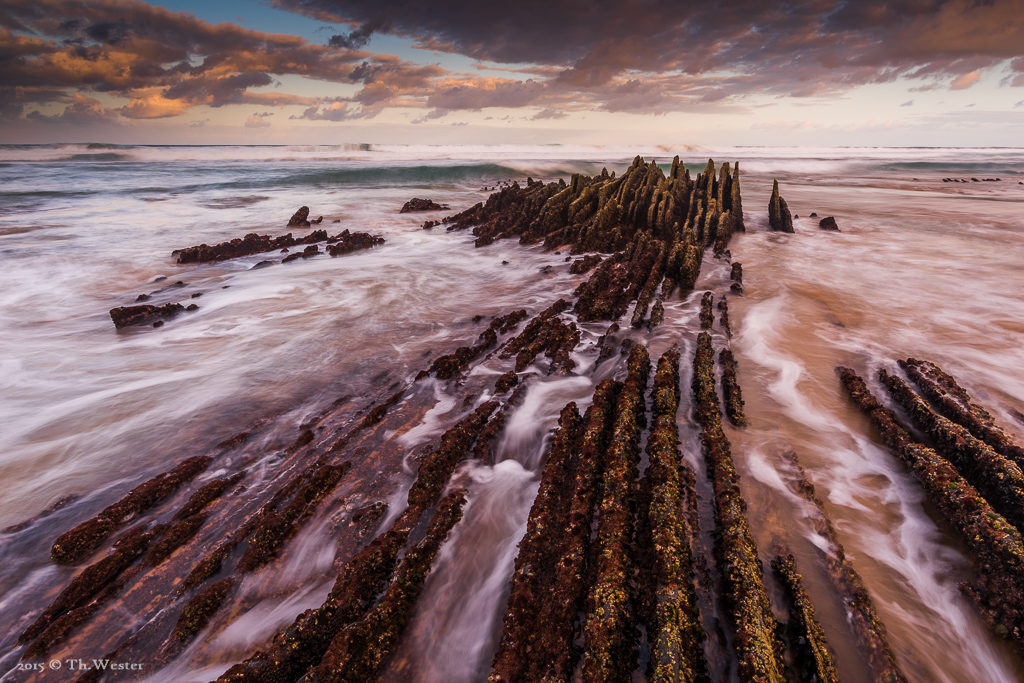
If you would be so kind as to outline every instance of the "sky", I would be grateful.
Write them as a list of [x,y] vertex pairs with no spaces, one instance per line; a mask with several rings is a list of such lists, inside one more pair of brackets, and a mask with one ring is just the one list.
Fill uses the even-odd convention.
[[163,0],[4,0],[0,7],[0,143],[106,142],[128,144],[536,144],[934,146],[1024,146],[1024,0],[797,0],[781,3],[758,0],[510,0]]

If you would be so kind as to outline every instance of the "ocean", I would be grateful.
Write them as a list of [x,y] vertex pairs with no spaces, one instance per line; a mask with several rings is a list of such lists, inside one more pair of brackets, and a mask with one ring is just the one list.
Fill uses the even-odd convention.
[[[22,529],[0,535],[0,680],[73,680],[20,669],[18,637],[77,571],[48,560],[54,538],[116,500],[136,484],[242,431],[260,434],[229,464],[214,465],[198,482],[245,468],[249,490],[276,481],[279,455],[300,428],[343,398],[360,410],[414,377],[432,359],[475,341],[484,319],[524,307],[532,317],[588,279],[567,269],[566,255],[504,239],[478,249],[470,232],[420,228],[423,222],[467,209],[507,183],[626,171],[637,154],[668,169],[676,154],[694,175],[712,159],[740,164],[746,227],[730,242],[731,260],[743,263],[743,295],[730,297],[731,345],[738,362],[749,427],[728,430],[754,537],[764,557],[780,543],[793,549],[845,682],[872,680],[847,626],[847,615],[816,560],[817,545],[805,508],[784,481],[785,453],[796,452],[853,565],[865,580],[903,671],[911,681],[1021,681],[1024,669],[1006,644],[993,636],[956,584],[971,577],[965,546],[928,501],[917,481],[850,403],[833,369],[844,364],[871,376],[907,356],[933,361],[955,376],[1020,444],[1024,432],[1024,149],[512,146],[136,146],[68,144],[0,148],[0,529],[35,517],[69,495],[75,500]],[[618,371],[597,361],[594,345],[608,324],[582,322],[573,373],[538,376],[509,418],[493,462],[467,461],[455,475],[468,491],[469,506],[439,556],[383,680],[485,681],[498,644],[517,544],[523,536],[551,433],[567,401],[586,407],[597,383]],[[420,414],[390,438],[393,449],[372,490],[344,484],[290,543],[288,554],[245,580],[240,600],[181,654],[143,677],[151,681],[210,681],[269,641],[302,611],[321,604],[344,561],[356,550],[335,541],[342,515],[371,500],[391,501],[387,524],[416,476],[410,457],[467,413],[453,384],[432,379],[417,384]],[[306,234],[285,224],[301,205],[332,235],[344,229],[383,236],[384,245],[334,258],[326,255],[255,269],[266,253],[206,264],[177,265],[171,251],[256,234]],[[704,289],[729,287],[729,262],[707,254],[695,291],[665,300],[665,322],[651,332],[629,331],[655,358],[676,343],[682,354],[684,408],[678,413],[684,457],[698,471],[698,492],[707,504],[711,489],[703,477],[698,431],[686,416],[695,323]],[[54,657],[98,658],[145,625],[167,618],[155,603],[150,611],[106,615],[96,628],[53,649]],[[198,305],[161,326],[115,329],[108,312],[145,294],[153,305],[176,302]],[[774,179],[794,214],[795,234],[768,232],[767,206]],[[706,644],[714,673],[734,677],[727,640]],[[414,196],[446,204],[450,211],[398,213]],[[467,381],[495,376],[507,370],[495,356],[473,367]],[[824,216],[835,216],[840,233],[818,229]]]

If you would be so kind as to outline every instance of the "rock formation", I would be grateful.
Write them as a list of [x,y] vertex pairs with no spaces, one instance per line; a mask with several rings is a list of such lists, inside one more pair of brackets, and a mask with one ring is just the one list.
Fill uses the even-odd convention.
[[780,196],[778,181],[774,181],[772,194],[768,205],[769,221],[770,230],[790,233],[794,232],[791,214],[785,199]]

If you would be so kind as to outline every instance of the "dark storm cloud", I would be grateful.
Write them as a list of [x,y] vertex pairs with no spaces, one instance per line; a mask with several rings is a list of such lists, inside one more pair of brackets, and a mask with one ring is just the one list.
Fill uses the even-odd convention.
[[174,12],[136,0],[9,0],[0,6],[0,116],[9,119],[23,115],[30,105],[56,101],[75,107],[73,96],[83,90],[129,98],[129,103],[116,111],[125,118],[155,118],[177,116],[196,105],[219,106],[234,104],[280,105],[297,104],[312,106],[317,99],[268,90],[283,75],[296,75],[327,82],[364,84],[368,90],[360,99],[380,106],[419,90],[424,96],[433,79],[446,73],[441,67],[413,65],[388,55],[374,55],[361,50],[312,44],[299,37],[254,31],[229,23],[211,24],[186,13]]
[[[319,46],[299,37],[253,31],[231,23],[213,24],[137,0],[7,0],[0,5],[0,117],[10,119],[43,109],[36,117],[83,116],[155,118],[179,116],[195,106],[303,106],[302,119],[336,121],[373,117],[389,107],[426,107],[433,111],[417,120],[431,120],[455,111],[476,111],[492,107],[534,109],[541,120],[585,110],[658,114],[676,111],[723,111],[741,106],[745,96],[836,97],[859,85],[917,78],[917,90],[971,88],[992,67],[1006,67],[1005,86],[1024,86],[1024,0],[796,0],[782,4],[753,0],[518,0],[503,3],[463,0],[273,0],[276,6],[350,27]],[[401,36],[428,50],[465,55],[489,64],[468,75],[362,50],[378,32]],[[355,87],[343,97],[311,97],[282,92],[279,79],[287,75]],[[73,99],[82,92],[102,98],[93,106]],[[128,99],[115,109],[100,93]]]
[[1024,74],[1024,0],[903,0],[871,2],[856,0],[808,0],[784,3],[746,0],[719,2],[684,0],[523,0],[490,4],[476,0],[372,0],[276,0],[276,6],[365,27],[389,26],[388,31],[417,40],[421,46],[500,63],[545,65],[560,70],[556,80],[566,88],[599,88],[627,74],[684,73],[694,75],[729,72],[745,77],[749,93],[769,89],[780,94],[812,95],[865,83],[889,81],[902,76],[927,79],[956,77],[1016,57],[1010,68]]

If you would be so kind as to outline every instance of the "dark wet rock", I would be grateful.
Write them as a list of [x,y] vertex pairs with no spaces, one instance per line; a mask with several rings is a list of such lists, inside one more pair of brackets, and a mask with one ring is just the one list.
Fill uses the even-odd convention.
[[303,679],[309,683],[360,683],[377,679],[382,664],[398,642],[420,595],[437,553],[453,528],[461,520],[466,498],[466,491],[459,489],[451,493],[440,502],[427,530],[426,537],[406,554],[382,598],[362,619],[345,627],[335,637],[319,665]]
[[268,267],[274,265],[275,262],[269,260],[265,260],[259,262],[252,267],[252,269],[258,269]]
[[136,303],[148,301],[151,297],[147,294],[139,294],[135,301],[138,302]]
[[172,521],[182,520],[199,514],[214,501],[218,499],[228,490],[244,478],[245,472],[243,471],[229,477],[214,480],[201,487],[192,494],[189,499],[178,511],[174,516]]
[[496,318],[490,324],[488,328],[481,333],[475,345],[460,347],[453,353],[442,356],[433,362],[429,369],[420,374],[424,377],[432,373],[439,379],[445,380],[450,379],[463,370],[472,361],[485,351],[497,345],[498,335],[513,330],[521,321],[527,317],[526,309],[520,309]]
[[[777,180],[773,183],[773,191],[768,206],[770,230],[790,233],[794,232],[791,215],[786,201],[781,197]],[[813,218],[817,214],[812,214]]]
[[253,533],[248,546],[238,562],[237,571],[241,573],[251,573],[270,561],[290,537],[294,535],[315,511],[317,507],[333,490],[350,467],[350,462],[345,462],[338,466],[330,465],[317,466],[296,482],[301,486],[290,503],[281,510],[269,511],[260,525]]
[[994,509],[1019,529],[1024,529],[1024,473],[1018,465],[995,451],[982,441],[975,438],[967,429],[938,414],[901,379],[888,373],[884,369],[879,372],[879,377],[893,399],[899,402],[909,416],[914,426],[929,436],[936,443],[936,450],[954,465],[963,477],[982,494]]
[[325,218],[321,215],[315,220],[310,222],[313,224],[317,224],[318,225],[322,223],[324,219]]
[[834,217],[829,216],[819,221],[819,227],[824,230],[839,231],[839,228],[836,221]]
[[291,254],[283,259],[281,263],[287,263],[302,258],[310,258],[321,254],[317,245],[309,245],[301,252],[296,252]]
[[510,371],[500,376],[495,385],[495,391],[498,393],[505,393],[509,391],[517,385],[519,381],[518,374],[514,371]]
[[719,356],[719,362],[722,368],[721,386],[727,414],[731,423],[735,426],[740,427],[746,426],[745,415],[743,411],[744,402],[742,398],[742,393],[736,377],[737,369],[737,364],[730,349],[723,349]]
[[576,364],[570,355],[580,340],[581,334],[575,323],[566,324],[557,316],[569,308],[568,302],[563,299],[559,299],[528,323],[520,334],[512,338],[501,349],[501,358],[516,356],[516,372],[523,372],[542,353],[550,359],[549,374],[559,368],[564,372],[571,372]]
[[933,363],[912,358],[899,362],[900,366],[918,387],[925,398],[944,416],[970,431],[974,437],[983,441],[997,452],[1024,469],[1024,449],[1017,444],[998,426],[990,413],[974,402],[966,390],[950,375]]
[[422,229],[430,229],[439,225],[441,225],[441,221],[437,220],[427,220],[421,225]]
[[56,539],[51,549],[51,559],[58,564],[74,564],[89,555],[108,537],[130,519],[147,511],[167,498],[182,485],[195,477],[209,465],[212,458],[196,456],[183,461],[173,469],[157,476],[137,486],[117,502],[107,507],[96,516],[80,524]]
[[228,577],[212,584],[194,596],[184,607],[171,635],[172,640],[181,643],[188,643],[205,628],[209,621],[237,586],[238,581],[233,577]]
[[817,218],[818,216],[819,215],[815,212],[811,212],[813,213],[810,213],[809,218]]
[[141,325],[146,325],[166,319],[172,318],[184,310],[184,306],[176,303],[169,303],[162,306],[144,305],[120,307],[111,309],[109,313],[115,325],[119,329],[130,326]]
[[152,326],[154,328],[158,328],[163,327],[165,323],[161,319],[161,321],[154,322]]
[[738,262],[734,262],[731,266],[730,279],[735,282],[742,284],[743,271],[742,270],[742,264]]
[[642,621],[646,623],[651,652],[648,680],[698,681],[707,679],[707,668],[703,647],[706,636],[701,624],[694,587],[694,561],[689,539],[699,537],[698,518],[688,512],[696,503],[694,472],[683,459],[679,449],[677,414],[681,396],[679,388],[679,350],[673,346],[659,359],[652,389],[653,408],[651,429],[646,446],[649,464],[642,482],[638,520],[636,559],[641,570],[638,577]]
[[310,223],[308,220],[309,213],[310,211],[308,207],[302,206],[295,212],[288,222],[288,227],[309,227]]
[[442,210],[447,210],[451,208],[447,205],[438,204],[429,199],[413,198],[404,204],[399,213],[402,213]]
[[607,681],[628,680],[635,666],[632,655],[638,641],[634,625],[637,621],[632,577],[638,566],[632,555],[635,510],[638,504],[637,472],[640,459],[639,441],[645,422],[645,394],[650,371],[650,359],[646,346],[639,344],[633,348],[627,363],[627,377],[617,398],[611,439],[604,455],[601,498],[598,505],[595,573],[586,603],[587,615],[582,626],[585,646],[582,658],[582,681]]
[[742,284],[738,282],[733,282],[730,287],[730,290],[732,293],[741,295],[744,291]]
[[816,618],[812,603],[802,585],[802,578],[796,569],[795,558],[790,554],[777,556],[772,560],[771,565],[784,590],[789,606],[789,621],[783,629],[795,660],[798,679],[802,681],[813,681],[817,683],[838,683],[839,679],[833,661],[833,657],[824,632]]
[[703,294],[701,302],[699,317],[701,330],[710,330],[714,322],[713,303],[714,305],[714,296],[712,292],[708,291]]
[[961,583],[959,587],[977,606],[989,628],[1000,638],[1008,641],[1020,652],[1024,652],[1024,543],[1019,530],[998,514],[971,484],[944,458],[912,437],[893,411],[881,405],[871,393],[862,379],[850,368],[838,367],[837,372],[848,394],[858,408],[868,416],[885,441],[907,465],[922,484],[933,504],[959,534],[973,554],[973,565],[977,580]]
[[652,330],[663,322],[664,316],[664,306],[662,300],[658,299],[652,307],[650,318],[648,322],[648,329]]
[[587,282],[577,290],[576,311],[581,321],[614,320],[622,316],[632,300],[640,298],[641,323],[658,285],[662,283],[662,297],[668,297],[677,288],[690,292],[699,274],[704,249],[713,245],[716,254],[726,254],[729,239],[736,230],[743,230],[738,168],[733,172],[729,164],[723,164],[720,174],[710,159],[705,171],[693,179],[676,157],[667,175],[655,162],[646,163],[638,156],[628,170],[618,178],[606,173],[592,177],[574,175],[569,182],[528,182],[525,187],[514,183],[460,214],[445,219],[449,230],[472,229],[479,243],[516,236],[522,244],[542,243],[551,251],[569,244],[574,254],[596,251],[615,254],[605,259]]
[[739,488],[739,478],[731,454],[731,445],[723,432],[718,397],[715,390],[714,357],[710,334],[703,331],[698,337],[698,343],[693,365],[694,418],[702,426],[701,443],[713,486],[716,528],[715,551],[719,566],[729,568],[724,574],[723,601],[735,632],[734,644],[738,660],[739,679],[784,683],[785,666],[781,658],[782,644],[776,639],[776,622],[765,587],[756,545],[750,531],[745,513],[746,505]]
[[91,565],[73,579],[69,585],[63,590],[29,628],[20,635],[18,643],[27,643],[36,639],[55,619],[68,612],[84,605],[112,582],[144,553],[155,536],[159,534],[159,530],[148,530],[142,524],[132,529],[122,537],[117,545],[106,557]]
[[316,230],[303,237],[293,237],[291,233],[275,238],[268,235],[261,235],[250,233],[241,238],[210,246],[203,244],[176,251],[178,264],[215,262],[273,251],[287,252],[296,246],[313,245],[322,242],[328,242],[327,251],[333,256],[383,243],[383,238],[372,236],[366,233],[351,233],[347,230],[333,237],[328,236],[327,230]]
[[385,242],[384,237],[376,236],[362,232],[351,233],[347,229],[334,238],[328,240],[329,244],[326,251],[333,257],[339,256],[359,250],[371,248]]
[[615,351],[615,345],[613,337],[620,329],[618,323],[612,323],[605,332],[598,340],[596,345],[599,350],[598,364],[614,355]]
[[728,311],[728,305],[726,300],[724,297],[717,303],[717,308],[720,313],[720,324],[724,332],[728,338],[732,337],[731,329]]
[[809,516],[810,523],[824,544],[819,546],[826,573],[834,589],[846,605],[849,622],[857,642],[858,648],[870,667],[876,681],[880,683],[906,683],[907,679],[900,669],[888,640],[887,634],[863,580],[847,558],[823,503],[815,494],[815,489],[798,461],[796,454],[790,451],[781,454],[795,474],[789,485],[790,490],[812,506]]
[[197,310],[199,310],[199,308],[197,304],[191,304],[184,309],[188,312],[193,312]]
[[504,631],[492,664],[491,681],[515,681],[570,680],[575,664],[573,623],[584,605],[587,589],[585,564],[590,548],[591,531],[603,461],[601,455],[607,446],[613,421],[615,400],[622,386],[617,381],[603,380],[596,389],[592,403],[581,420],[575,403],[570,403],[563,408],[542,475],[540,489],[531,509],[526,534],[520,545],[504,620]]
[[440,447],[426,455],[420,465],[416,480],[408,493],[408,506],[387,531],[377,537],[346,564],[325,601],[320,607],[303,612],[267,650],[258,652],[241,663],[234,665],[217,680],[221,683],[232,683],[285,680],[298,680],[321,661],[337,635],[364,616],[385,588],[412,530],[418,526],[424,513],[438,500],[460,460],[466,456],[471,445],[496,407],[497,402],[487,402],[442,435]]
[[206,515],[197,513],[189,517],[179,520],[171,525],[155,542],[151,544],[145,557],[145,562],[151,566],[157,566],[170,556],[173,552],[193,538],[206,520]]
[[[570,273],[575,274],[583,274],[589,271],[602,262],[602,257],[595,254],[585,256],[581,259],[578,259],[571,264],[570,269]],[[571,257],[567,257],[566,261],[571,260]]]

